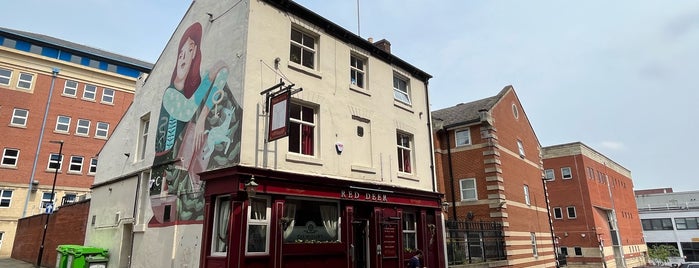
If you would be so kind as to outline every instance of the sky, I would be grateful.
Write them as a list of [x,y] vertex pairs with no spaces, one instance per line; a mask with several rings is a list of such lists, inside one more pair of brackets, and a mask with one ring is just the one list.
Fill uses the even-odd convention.
[[[685,0],[663,1],[659,0],[579,1],[538,0],[531,1],[451,0],[429,1],[405,0],[381,0],[363,1],[357,4],[357,0],[298,0],[300,4],[362,37],[389,40],[393,54],[432,75],[429,86],[432,111],[496,95],[504,86],[513,85],[542,146],[581,141],[631,171],[635,189],[672,187],[676,192],[699,190],[699,177],[688,168],[699,161],[699,119],[699,89],[693,77],[699,77],[699,1]],[[64,1],[24,0],[2,2],[1,27],[38,33],[155,63],[190,4],[191,0],[78,0]]]

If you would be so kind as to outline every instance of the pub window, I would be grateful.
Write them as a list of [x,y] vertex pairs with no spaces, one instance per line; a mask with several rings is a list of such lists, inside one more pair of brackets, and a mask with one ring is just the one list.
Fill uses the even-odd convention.
[[411,213],[405,213],[403,216],[403,246],[406,252],[411,252],[417,248],[416,218],[415,214]]
[[213,231],[214,235],[212,243],[212,255],[225,255],[228,249],[229,224],[231,205],[231,201],[230,196],[221,196],[216,199],[214,221],[214,226]]
[[282,223],[284,243],[335,243],[340,241],[339,236],[339,224],[338,203],[325,201],[301,199],[288,199],[285,203],[284,218],[283,216]]
[[262,197],[256,197],[250,199],[247,215],[247,232],[246,251],[246,255],[263,255],[268,254],[269,250],[268,244],[269,238],[269,225],[271,213],[270,202],[268,198]]

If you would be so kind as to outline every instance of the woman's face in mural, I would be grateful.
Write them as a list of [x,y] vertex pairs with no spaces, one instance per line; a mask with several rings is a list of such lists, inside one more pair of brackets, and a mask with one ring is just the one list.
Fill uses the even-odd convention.
[[176,68],[176,80],[183,81],[186,79],[187,75],[190,70],[193,59],[196,55],[197,48],[197,44],[189,37],[181,48],[179,52],[178,57]]

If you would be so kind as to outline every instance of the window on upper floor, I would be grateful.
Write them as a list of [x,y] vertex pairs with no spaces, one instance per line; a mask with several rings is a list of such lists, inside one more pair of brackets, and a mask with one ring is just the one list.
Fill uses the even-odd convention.
[[12,70],[3,68],[0,68],[0,85],[7,86],[9,87],[12,76]]
[[0,207],[10,207],[12,198],[13,190],[5,189],[0,189]]
[[525,152],[523,146],[523,144],[521,140],[517,140],[517,144],[519,152],[520,157],[523,158],[525,157]]
[[523,187],[525,202],[526,205],[531,206],[531,201],[530,196],[529,189],[528,185],[524,184]]
[[312,107],[303,105],[296,103],[290,103],[289,135],[289,152],[291,152],[311,156],[315,156],[316,128],[316,110]]
[[9,148],[5,148],[3,152],[2,161],[0,164],[3,166],[14,167],[16,167],[18,162],[20,150],[18,149]]
[[81,173],[82,172],[83,160],[84,158],[81,156],[71,156],[71,158],[69,168],[69,172]]
[[567,215],[569,219],[573,219],[577,218],[576,210],[575,206],[571,206],[567,207]]
[[594,169],[591,167],[587,167],[588,173],[588,179],[594,179]]
[[570,179],[572,178],[572,174],[571,169],[570,167],[565,167],[561,168],[562,179]]
[[560,251],[561,255],[566,256],[568,255],[568,248],[566,247],[560,247]]
[[464,129],[455,131],[455,146],[462,146],[469,145],[471,144],[470,131],[470,130],[471,129],[468,128]]
[[399,172],[408,173],[412,173],[412,150],[413,138],[411,134],[401,132],[397,132],[397,150],[398,170]]
[[673,226],[672,219],[670,218],[659,218],[655,219],[643,219],[641,220],[642,226],[644,231],[667,230],[673,230]]
[[261,197],[255,197],[250,199],[247,214],[247,227],[246,255],[266,255],[269,251],[269,235],[270,231],[269,229],[271,210],[269,198]]
[[316,51],[317,43],[316,38],[298,29],[293,28],[291,29],[290,54],[290,61],[301,65],[311,69],[316,69]]
[[675,218],[675,222],[676,224],[677,230],[687,230],[689,229],[694,230],[699,229],[699,218],[695,217],[690,217],[688,218]]
[[75,202],[77,197],[77,195],[72,193],[65,193],[62,199],[61,205]]
[[63,116],[59,115],[57,118],[55,129],[56,132],[68,133],[69,131],[70,126],[71,118],[67,116]]
[[114,100],[115,91],[112,89],[104,88],[103,91],[101,102],[103,103],[112,104]]
[[409,80],[406,78],[394,73],[393,80],[394,99],[406,104],[410,105],[411,103],[410,95]]
[[536,238],[536,234],[533,232],[531,232],[530,235],[531,242],[533,255],[536,257],[537,255],[538,257],[538,251]]
[[574,251],[576,256],[582,256],[583,254],[582,255],[582,251],[581,247],[574,247]]
[[22,72],[20,72],[19,79],[18,78],[17,88],[28,90],[31,90],[34,79],[34,74]]
[[150,121],[149,118],[149,114],[144,116],[143,116],[140,121],[139,133],[138,142],[137,147],[138,145],[138,151],[137,160],[144,160],[146,151],[147,147],[146,146],[148,138],[149,125]]
[[350,57],[350,84],[363,89],[365,88],[365,84],[366,78],[365,80],[366,71],[365,73],[366,62],[366,58],[362,57],[352,54]]
[[544,173],[545,173],[545,179],[548,180],[555,180],[555,176],[554,171],[553,169],[546,169]]
[[48,204],[50,204],[54,203],[53,201],[55,194],[51,192],[44,192],[43,194],[42,192],[41,206],[39,207],[44,208],[46,208]]
[[17,126],[22,127],[26,126],[28,118],[28,115],[29,111],[24,109],[16,108],[14,108],[13,115],[10,124],[13,126]]
[[563,218],[563,214],[562,209],[561,207],[554,207],[553,209],[554,219],[561,219]]
[[97,87],[94,85],[86,84],[84,88],[83,96],[82,98],[86,100],[94,101],[96,96]]
[[90,120],[84,119],[78,119],[76,129],[76,133],[74,134],[85,136],[89,135],[89,131],[91,123]]
[[94,174],[96,173],[98,160],[95,158],[91,158],[89,167],[88,174]]
[[461,179],[459,182],[460,185],[461,201],[471,201],[476,200],[478,199],[477,195],[477,191],[475,178],[470,178],[468,179]]
[[70,80],[66,80],[65,83],[63,93],[63,95],[74,97],[77,95],[78,82]]
[[97,122],[95,134],[95,137],[100,138],[105,138],[105,140],[108,136],[109,128],[109,123],[103,122]]
[[60,171],[61,170],[62,162],[62,156],[59,156],[59,154],[53,153],[51,153],[49,157],[48,165],[47,170],[52,171],[56,170],[56,169]]
[[417,249],[417,228],[416,213],[403,213],[403,248],[410,251]]

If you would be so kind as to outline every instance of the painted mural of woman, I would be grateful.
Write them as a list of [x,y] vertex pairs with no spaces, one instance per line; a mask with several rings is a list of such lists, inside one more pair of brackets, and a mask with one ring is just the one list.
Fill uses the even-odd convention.
[[176,64],[172,74],[170,84],[164,93],[157,128],[155,152],[150,193],[154,217],[151,223],[156,225],[174,221],[197,221],[203,219],[203,184],[199,179],[198,173],[211,169],[228,166],[239,161],[240,126],[239,121],[242,111],[227,84],[228,68],[223,62],[219,61],[200,74],[202,57],[201,48],[202,28],[199,23],[194,23],[186,29],[179,43]]

